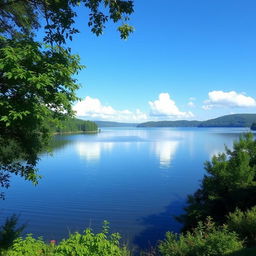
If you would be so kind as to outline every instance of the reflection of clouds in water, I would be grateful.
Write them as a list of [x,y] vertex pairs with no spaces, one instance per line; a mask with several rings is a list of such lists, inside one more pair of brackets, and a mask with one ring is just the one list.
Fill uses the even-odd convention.
[[76,148],[78,153],[80,157],[85,159],[88,161],[97,161],[100,157],[102,149],[103,150],[107,151],[111,151],[113,147],[114,143],[112,142],[80,142],[76,144]]
[[163,168],[169,168],[172,160],[173,160],[174,155],[176,152],[180,141],[159,141],[154,143],[155,154],[159,157],[160,163],[160,167]]
[[152,137],[152,134],[147,134],[149,140],[153,140],[152,139],[160,143],[165,142],[171,142],[179,140],[184,139],[185,135],[184,133],[176,130],[162,128],[161,130],[155,130],[155,133]]

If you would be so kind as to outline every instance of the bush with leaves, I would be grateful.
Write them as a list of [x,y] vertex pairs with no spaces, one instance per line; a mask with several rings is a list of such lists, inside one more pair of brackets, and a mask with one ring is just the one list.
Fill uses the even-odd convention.
[[245,239],[246,244],[249,246],[256,246],[256,206],[244,212],[238,209],[235,210],[235,212],[229,214],[227,218],[227,224],[229,229],[236,232],[238,234],[239,234],[240,238]]
[[237,207],[244,211],[256,205],[256,142],[253,138],[253,134],[249,133],[241,137],[239,141],[234,142],[232,151],[226,147],[226,152],[213,156],[212,160],[205,163],[205,168],[207,172],[202,181],[201,186],[194,194],[188,197],[188,204],[185,209],[185,213],[179,217],[177,219],[184,223],[184,230],[188,230],[196,226],[199,221],[204,221],[208,216],[212,216],[214,221],[220,223],[224,223],[227,214],[234,211]]
[[158,247],[159,251],[162,256],[223,256],[238,251],[243,248],[243,242],[239,240],[238,235],[234,232],[229,231],[227,227],[225,226],[218,227],[208,218],[205,224],[200,223],[192,232],[187,232],[183,234],[178,235],[170,232],[167,232],[165,240],[160,242]]
[[52,256],[52,250],[53,248],[49,245],[45,244],[41,237],[37,239],[33,238],[31,234],[28,234],[24,239],[20,237],[21,238],[16,239],[10,249],[6,251],[2,251],[2,255],[5,256]]
[[114,233],[110,234],[109,229],[108,222],[104,222],[102,233],[94,234],[91,229],[87,229],[81,234],[77,232],[69,235],[69,238],[61,240],[57,246],[53,243],[47,244],[40,238],[36,239],[29,235],[25,238],[19,238],[15,240],[12,246],[9,250],[2,251],[2,255],[7,256],[129,256],[130,254],[126,247],[120,245],[120,236],[118,233]]

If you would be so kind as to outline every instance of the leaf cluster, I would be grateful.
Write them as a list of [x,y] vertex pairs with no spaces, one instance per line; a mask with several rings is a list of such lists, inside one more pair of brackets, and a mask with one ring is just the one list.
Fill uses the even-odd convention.
[[58,120],[63,118],[67,115],[73,115],[72,104],[78,99],[75,94],[79,86],[73,77],[82,67],[79,63],[79,57],[71,54],[66,50],[57,46],[53,48],[46,48],[44,45],[27,38],[19,39],[7,39],[0,36],[0,145],[0,186],[9,187],[10,172],[21,176],[37,184],[38,177],[35,168],[38,158],[38,154],[48,143],[50,136],[50,130],[47,124],[52,120]]
[[37,0],[0,0],[0,33],[13,37],[17,37],[21,34],[33,37],[35,31],[42,27],[45,33],[44,41],[52,45],[55,44],[60,45],[65,44],[67,40],[72,40],[74,35],[80,31],[75,26],[75,19],[77,15],[76,9],[83,6],[89,10],[89,14],[88,25],[91,29],[92,33],[96,34],[97,36],[102,34],[105,27],[106,22],[110,20],[115,23],[120,22],[122,23],[117,27],[121,37],[122,38],[126,39],[131,32],[133,32],[133,27],[127,24],[129,17],[133,12],[133,1],[121,0]]
[[256,206],[255,206],[250,209],[244,212],[239,209],[237,209],[232,213],[229,214],[227,218],[227,225],[229,229],[239,234],[240,238],[245,239],[247,246],[256,246]]

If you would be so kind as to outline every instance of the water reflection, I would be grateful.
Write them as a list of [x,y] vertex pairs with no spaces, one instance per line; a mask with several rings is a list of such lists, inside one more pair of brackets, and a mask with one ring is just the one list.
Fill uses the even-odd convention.
[[181,214],[187,195],[195,192],[204,174],[203,163],[212,155],[224,150],[225,143],[229,148],[234,140],[244,131],[240,129],[177,128],[141,129],[108,128],[110,129],[103,129],[101,133],[92,135],[78,134],[54,137],[55,142],[52,156],[43,153],[37,169],[45,176],[36,187],[18,178],[14,180],[13,187],[8,189],[7,200],[1,202],[1,214],[0,219],[2,223],[9,213],[21,213],[21,223],[30,221],[26,232],[41,236],[48,240],[66,237],[68,232],[67,227],[71,230],[81,230],[91,223],[95,231],[100,231],[103,219],[110,220],[113,232],[117,231],[121,233],[124,238],[142,247],[148,244],[149,240],[153,242],[161,238],[166,230],[178,230],[178,225],[172,217]]
[[77,143],[76,143],[75,147],[80,157],[84,159],[89,162],[92,161],[98,161],[100,157],[102,151],[109,151],[109,153],[112,149],[114,144],[113,142],[79,142]]
[[176,152],[179,144],[180,144],[180,141],[158,141],[153,144],[153,147],[155,151],[156,156],[159,158],[160,166],[160,168],[165,168],[163,169],[169,168]]

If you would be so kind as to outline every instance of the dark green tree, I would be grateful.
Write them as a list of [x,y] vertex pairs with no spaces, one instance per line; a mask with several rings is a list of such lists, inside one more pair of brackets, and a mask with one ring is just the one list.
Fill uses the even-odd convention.
[[202,181],[200,188],[192,195],[188,196],[188,204],[185,210],[185,214],[182,215],[177,219],[184,223],[184,230],[190,229],[196,226],[199,221],[204,221],[210,215],[213,219],[213,220],[219,223],[224,223],[226,217],[229,212],[233,212],[237,208],[243,210],[247,210],[256,204],[256,142],[253,138],[253,134],[249,133],[240,138],[240,140],[234,143],[232,151],[226,147],[226,152],[213,157],[210,163],[208,160],[205,164],[205,168],[207,172]]
[[[89,9],[88,25],[93,33],[99,35],[103,32],[106,22],[110,20],[115,23],[122,22],[118,27],[121,37],[125,39],[134,29],[127,24],[128,17],[133,11],[133,1],[108,0],[4,0],[0,0],[0,186],[8,187],[11,174],[19,175],[37,184],[38,178],[35,167],[38,160],[38,154],[48,143],[51,130],[49,124],[73,116],[72,105],[78,99],[75,94],[79,86],[73,77],[82,67],[79,63],[79,57],[71,54],[71,49],[66,47],[67,40],[72,40],[73,35],[79,32],[75,27],[76,8],[85,8]],[[36,32],[40,27],[44,32],[44,42],[36,42],[35,38]]]
[[17,215],[13,214],[10,218],[7,218],[5,222],[0,228],[0,248],[3,249],[7,249],[12,245],[14,240],[18,238],[22,233],[26,226],[25,224],[18,226],[17,227],[19,218]]
[[256,129],[256,123],[254,123],[256,122],[252,123],[251,128],[250,126],[251,130],[255,131]]

